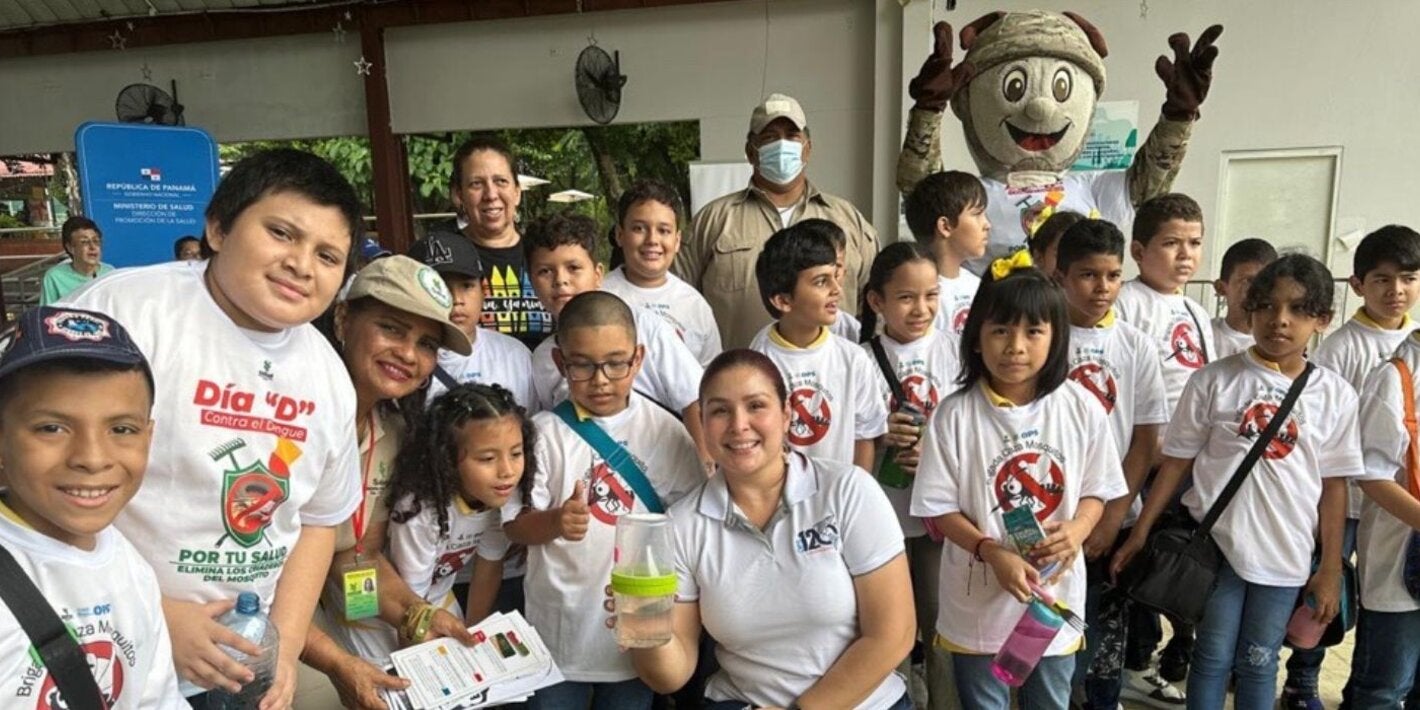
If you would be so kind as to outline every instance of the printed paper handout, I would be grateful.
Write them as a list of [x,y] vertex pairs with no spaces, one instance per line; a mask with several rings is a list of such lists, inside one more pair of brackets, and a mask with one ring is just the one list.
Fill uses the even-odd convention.
[[469,630],[477,641],[469,647],[455,640],[441,638],[391,653],[392,672],[412,682],[405,691],[386,691],[383,698],[392,710],[468,710],[524,700],[534,691],[564,681],[543,640],[517,611],[510,614],[495,613]]

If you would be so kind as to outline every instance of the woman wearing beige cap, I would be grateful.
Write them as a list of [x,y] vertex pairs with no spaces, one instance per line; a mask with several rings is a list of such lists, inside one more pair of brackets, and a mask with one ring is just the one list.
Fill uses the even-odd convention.
[[[327,579],[317,625],[313,625],[302,660],[329,675],[346,707],[384,708],[377,691],[381,687],[402,688],[407,682],[385,674],[381,668],[390,652],[409,642],[443,635],[470,640],[461,620],[448,612],[424,610],[429,605],[410,590],[383,556],[388,515],[384,493],[408,418],[424,410],[424,396],[441,347],[467,356],[472,346],[466,335],[448,319],[453,300],[442,279],[433,269],[403,256],[392,256],[369,263],[355,277],[344,300],[334,307],[331,335],[355,387],[363,502],[352,518],[338,529],[335,557]],[[372,581],[376,592],[366,592]],[[349,588],[360,591],[346,596]]]

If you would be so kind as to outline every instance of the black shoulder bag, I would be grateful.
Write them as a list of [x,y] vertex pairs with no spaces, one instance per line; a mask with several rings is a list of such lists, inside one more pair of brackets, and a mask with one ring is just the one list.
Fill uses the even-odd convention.
[[90,670],[85,654],[56,613],[5,546],[0,545],[0,598],[11,611],[30,640],[69,708],[73,710],[105,710],[109,707],[101,695],[100,689]]
[[1133,601],[1146,608],[1186,623],[1195,624],[1201,620],[1208,599],[1216,583],[1223,556],[1211,534],[1211,530],[1287,419],[1315,366],[1309,363],[1295,380],[1265,429],[1258,437],[1216,501],[1196,528],[1188,524],[1161,524],[1149,537],[1146,546],[1121,575],[1120,583]]

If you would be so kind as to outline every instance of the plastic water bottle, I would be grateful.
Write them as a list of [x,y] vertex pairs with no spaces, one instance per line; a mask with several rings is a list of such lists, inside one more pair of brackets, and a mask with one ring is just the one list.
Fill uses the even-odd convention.
[[[912,485],[913,477],[896,462],[896,456],[902,450],[895,447],[888,447],[885,452],[878,473],[878,478],[881,485],[897,489],[907,489]],[[925,415],[920,408],[909,402],[903,402],[895,412],[905,413],[912,417],[913,423],[918,429],[919,439],[921,434],[921,429],[926,420]]]
[[217,688],[209,693],[209,709],[214,710],[254,710],[272,685],[276,669],[279,640],[277,629],[261,610],[260,599],[254,592],[241,592],[235,607],[217,620],[220,624],[235,632],[261,649],[260,656],[252,657],[224,645],[222,647],[227,654],[250,669],[255,677],[235,694]]
[[1329,625],[1316,621],[1313,617],[1315,610],[1315,599],[1313,595],[1308,594],[1305,603],[1297,607],[1288,623],[1286,639],[1295,649],[1304,650],[1309,650],[1317,647]]
[[1064,623],[1064,618],[1049,606],[1038,599],[1032,598],[1014,629],[994,658],[991,667],[993,675],[1008,686],[1017,687],[1023,685],[1061,629]]
[[614,563],[611,581],[616,610],[616,624],[618,643],[626,648],[642,648],[659,646],[669,642],[673,635],[672,612],[677,585],[672,562],[671,530],[669,517],[662,514],[626,514],[617,519]]

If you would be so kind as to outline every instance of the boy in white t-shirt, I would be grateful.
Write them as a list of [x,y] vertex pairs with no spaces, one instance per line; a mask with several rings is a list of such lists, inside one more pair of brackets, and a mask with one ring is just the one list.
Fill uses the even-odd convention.
[[940,331],[961,335],[972,302],[980,285],[980,278],[963,266],[969,261],[986,255],[991,224],[986,215],[988,200],[985,189],[977,177],[961,171],[945,171],[929,175],[916,185],[906,199],[904,205],[905,217],[915,239],[927,245],[936,256],[940,283],[940,306],[934,326]]
[[[140,487],[146,469],[153,425],[150,415],[155,385],[146,360],[121,325],[95,312],[41,306],[23,313],[13,343],[0,362],[0,454],[5,464],[0,480],[0,543],[58,615],[78,643],[106,706],[115,710],[186,708],[177,686],[158,584],[151,567],[111,523]],[[34,649],[46,640],[32,639],[21,627],[12,609],[0,600],[0,707],[79,708],[74,698],[61,699],[55,680]]]
[[832,234],[840,228],[826,220],[808,219],[775,233],[766,243],[756,263],[756,274],[764,306],[776,321],[759,332],[749,347],[770,357],[779,368],[787,384],[792,418],[787,440],[792,447],[808,455],[857,465],[867,471],[874,468],[877,438],[887,432],[887,389],[874,361],[860,346],[830,331],[840,304],[841,287],[837,275]]
[[264,700],[285,707],[294,695],[299,658],[333,552],[336,526],[348,519],[360,503],[360,477],[355,430],[355,392],[343,364],[324,337],[309,323],[329,307],[346,275],[362,212],[355,191],[332,165],[309,153],[280,148],[244,158],[224,177],[206,210],[206,238],[214,253],[201,271],[179,262],[118,271],[70,297],[73,305],[102,312],[126,324],[135,342],[148,358],[159,386],[154,408],[155,433],[146,484],[114,523],[155,567],[183,692],[190,699],[216,684],[236,691],[251,673],[219,648],[237,638],[215,622],[240,591],[256,591],[282,638],[274,681]]
[[[534,416],[537,437],[531,494],[515,493],[501,512],[509,540],[530,547],[526,585],[527,618],[542,635],[567,682],[537,691],[530,704],[533,710],[548,708],[650,708],[651,690],[638,679],[628,656],[617,652],[615,634],[605,627],[605,591],[612,570],[616,520],[622,515],[637,512],[661,512],[704,481],[694,443],[673,415],[632,391],[632,383],[646,353],[637,341],[631,309],[614,295],[592,291],[577,296],[560,308],[554,359],[570,384],[570,400]],[[627,453],[631,469],[612,466],[575,427],[595,426]]]
[[[1349,280],[1352,290],[1363,299],[1363,304],[1349,320],[1324,339],[1312,354],[1312,361],[1339,374],[1360,393],[1368,375],[1386,362],[1415,327],[1408,313],[1420,297],[1420,234],[1405,226],[1391,225],[1376,230],[1362,239],[1353,255],[1353,273]],[[1326,654],[1324,648],[1296,652],[1289,658],[1283,696],[1297,707],[1317,698],[1320,670]],[[1348,511],[1342,556],[1349,559],[1356,548],[1356,533],[1362,513],[1362,497],[1358,488],[1353,484],[1349,490]]]
[[[533,222],[522,237],[534,289],[545,309],[553,315],[554,325],[562,309],[574,296],[601,288],[603,268],[594,258],[597,229],[594,221],[585,216],[561,214]],[[637,340],[645,352],[644,361],[635,374],[633,389],[657,404],[681,417],[684,427],[703,452],[698,387],[703,369],[686,345],[662,319],[633,308]],[[533,352],[533,374],[539,409],[549,410],[568,397],[568,382],[555,363],[553,340],[545,340]]]
[[[1167,407],[1170,418],[1189,377],[1216,358],[1208,314],[1203,307],[1182,293],[1182,288],[1193,276],[1202,257],[1203,237],[1203,215],[1197,203],[1186,195],[1171,193],[1154,197],[1139,206],[1132,229],[1131,255],[1139,267],[1139,277],[1122,285],[1115,306],[1118,317],[1145,332],[1154,343],[1162,369]],[[1154,672],[1152,658],[1163,633],[1156,614],[1137,608],[1130,625],[1130,640],[1126,661],[1124,697],[1160,707],[1184,707],[1184,695],[1164,681],[1178,682],[1186,675],[1191,653],[1192,630],[1185,625],[1176,625],[1173,637],[1159,659],[1159,670]]]
[[1057,241],[1054,277],[1066,297],[1070,322],[1068,377],[1091,394],[1107,415],[1130,494],[1106,502],[1101,518],[1083,544],[1088,582],[1086,614],[1089,640],[1079,658],[1074,677],[1083,682],[1087,708],[1116,708],[1119,702],[1131,604],[1125,592],[1112,585],[1108,568],[1111,554],[1137,516],[1138,496],[1153,461],[1160,428],[1168,419],[1161,370],[1152,341],[1142,331],[1116,318],[1113,306],[1122,282],[1125,237],[1115,225],[1103,220],[1077,219]]
[[684,342],[703,367],[722,351],[719,329],[708,303],[698,291],[670,272],[670,266],[679,250],[685,213],[676,189],[655,179],[633,183],[619,198],[617,223],[613,232],[613,268],[603,280],[602,289],[617,295],[634,309],[645,309],[664,319]]
[[1277,258],[1277,252],[1269,242],[1255,237],[1235,242],[1224,254],[1221,266],[1220,278],[1213,282],[1214,293],[1226,301],[1226,315],[1215,317],[1212,322],[1212,330],[1217,351],[1213,359],[1221,359],[1245,350],[1254,344],[1249,317],[1242,305],[1252,280],[1261,269]]
[[453,299],[450,320],[463,330],[473,344],[473,352],[467,357],[443,348],[439,351],[437,368],[426,397],[430,402],[455,384],[474,382],[500,385],[512,392],[517,402],[530,411],[536,411],[537,402],[532,380],[531,356],[527,348],[517,339],[492,329],[481,328],[483,292],[481,287],[483,271],[476,247],[463,235],[448,233],[434,233],[411,246],[408,256],[431,267],[441,276]]

